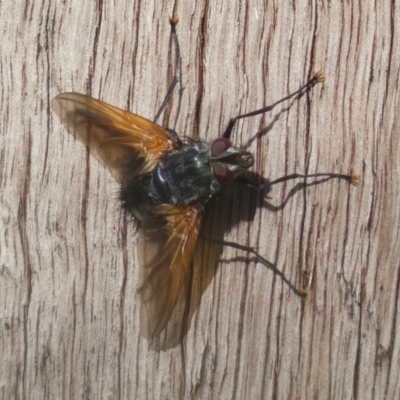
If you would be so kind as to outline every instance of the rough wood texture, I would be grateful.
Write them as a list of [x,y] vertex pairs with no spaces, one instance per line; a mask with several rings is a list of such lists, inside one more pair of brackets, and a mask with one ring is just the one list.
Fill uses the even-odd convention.
[[[63,2],[0,1],[1,134],[0,139],[0,399],[134,399],[269,399],[395,399],[400,397],[399,274],[400,167],[399,150],[400,123],[399,114],[400,18],[398,4],[393,1],[340,2],[336,1],[158,2],[101,2],[69,0]],[[180,18],[178,29],[181,45],[184,90],[179,114],[177,93],[162,122],[183,135],[212,139],[220,134],[232,116],[269,104],[294,90],[317,69],[323,70],[327,80],[298,101],[285,103],[269,114],[240,122],[234,133],[238,143],[245,143],[261,129],[266,135],[252,143],[258,173],[274,179],[291,172],[361,172],[362,180],[358,189],[336,180],[298,190],[281,211],[260,207],[261,197],[234,190],[212,216],[209,234],[227,222],[229,213],[235,218],[224,239],[254,246],[295,284],[306,289],[308,296],[302,301],[278,276],[241,251],[225,247],[215,269],[216,248],[201,243],[194,262],[203,269],[195,273],[193,286],[204,291],[182,344],[159,350],[140,337],[135,244],[137,228],[118,212],[117,188],[112,178],[60,124],[49,108],[50,99],[60,92],[77,90],[152,119],[161,102],[172,73],[168,66],[170,39],[168,17],[174,10]],[[267,201],[278,206],[297,185],[294,181],[274,187]],[[250,205],[256,206],[254,218],[248,223]]]

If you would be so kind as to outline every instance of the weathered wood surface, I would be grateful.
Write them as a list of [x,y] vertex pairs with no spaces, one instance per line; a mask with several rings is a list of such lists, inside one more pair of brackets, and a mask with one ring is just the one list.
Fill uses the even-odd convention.
[[[333,1],[225,2],[99,2],[70,0],[63,2],[0,1],[1,50],[0,55],[1,92],[0,181],[0,399],[86,398],[91,399],[217,399],[312,399],[395,399],[400,397],[399,250],[399,139],[400,11],[395,1],[337,2]],[[247,222],[250,204],[260,205],[260,198],[235,189],[212,216],[209,234],[220,228],[229,213],[237,217],[224,239],[254,246],[292,281],[307,290],[308,296],[302,301],[278,276],[242,252],[225,246],[216,271],[212,247],[200,245],[194,263],[204,271],[195,273],[194,285],[204,291],[182,343],[160,351],[140,337],[135,244],[137,229],[118,211],[117,187],[112,178],[60,124],[49,108],[50,99],[60,92],[77,90],[152,119],[161,102],[172,72],[168,67],[170,36],[168,17],[174,10],[180,18],[178,29],[181,45],[184,90],[179,115],[177,94],[162,121],[182,135],[211,139],[221,133],[231,116],[271,103],[294,90],[317,69],[323,70],[327,80],[297,102],[283,104],[270,114],[240,122],[234,134],[239,145],[264,128],[266,135],[252,144],[258,172],[273,179],[292,172],[357,171],[363,175],[358,189],[336,180],[297,191],[280,212],[258,207],[252,222]],[[296,182],[273,187],[269,201],[276,205],[282,203]]]

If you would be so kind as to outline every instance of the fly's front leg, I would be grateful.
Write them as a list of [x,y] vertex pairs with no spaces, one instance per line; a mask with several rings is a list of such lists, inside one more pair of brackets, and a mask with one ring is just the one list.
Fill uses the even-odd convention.
[[311,88],[317,83],[324,82],[325,78],[320,71],[317,71],[311,79],[294,92],[283,98],[268,106],[262,108],[258,110],[237,116],[231,119],[223,135],[224,138],[230,139],[233,127],[237,120],[242,119],[261,114],[271,111],[275,106],[297,95],[299,95],[310,88]]

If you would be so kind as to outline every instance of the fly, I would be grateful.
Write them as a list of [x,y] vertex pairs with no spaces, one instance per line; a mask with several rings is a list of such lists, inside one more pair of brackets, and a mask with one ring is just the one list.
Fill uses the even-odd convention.
[[[52,107],[63,123],[77,133],[80,140],[90,148],[91,153],[105,164],[119,183],[122,208],[135,217],[140,223],[138,246],[138,258],[140,267],[138,291],[141,299],[141,333],[145,338],[157,337],[166,327],[174,309],[192,259],[200,229],[204,208],[209,199],[255,164],[253,155],[245,149],[234,146],[230,140],[233,127],[237,120],[267,112],[282,102],[304,92],[315,84],[324,80],[322,73],[317,73],[301,88],[270,106],[233,118],[222,136],[210,144],[196,139],[181,140],[176,133],[157,124],[157,119],[165,107],[178,80],[179,46],[176,31],[177,18],[173,17],[170,21],[175,50],[175,75],[160,109],[153,122],[85,95],[76,93],[63,93],[52,99]],[[324,174],[315,174],[310,176],[336,177],[347,180],[355,186],[358,182],[358,175]],[[232,243],[223,243],[255,253],[253,249]],[[281,181],[306,176],[294,174],[273,182]]]

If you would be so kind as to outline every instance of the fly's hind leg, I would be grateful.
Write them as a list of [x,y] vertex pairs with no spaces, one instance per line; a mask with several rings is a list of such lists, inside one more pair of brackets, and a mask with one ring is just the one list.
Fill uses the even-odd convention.
[[[180,48],[177,34],[176,30],[176,26],[179,20],[177,16],[171,16],[169,20],[171,27],[171,33],[175,51],[173,73],[173,77],[169,87],[166,95],[159,109],[154,118],[153,122],[156,123],[169,101],[173,93],[174,89],[178,82],[180,82],[181,89],[182,87],[182,82]],[[182,88],[179,93],[182,94]]]

